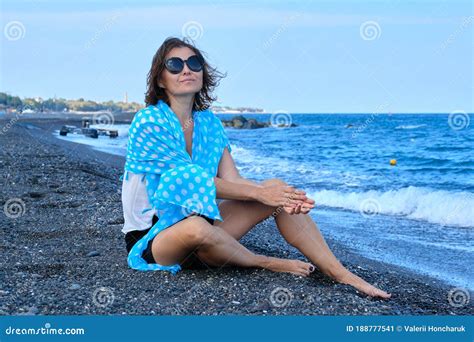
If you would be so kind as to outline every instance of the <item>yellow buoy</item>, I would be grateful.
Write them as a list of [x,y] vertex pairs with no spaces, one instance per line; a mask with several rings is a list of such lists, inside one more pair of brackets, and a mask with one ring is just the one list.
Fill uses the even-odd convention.
[[397,160],[395,159],[391,159],[390,161],[390,165],[392,165],[393,166],[397,164]]

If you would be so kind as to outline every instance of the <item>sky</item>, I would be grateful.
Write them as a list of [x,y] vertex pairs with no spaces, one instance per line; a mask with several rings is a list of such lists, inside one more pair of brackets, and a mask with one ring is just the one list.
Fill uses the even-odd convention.
[[144,102],[147,75],[153,56],[165,38],[171,36],[192,38],[211,64],[227,74],[216,90],[218,100],[214,105],[261,108],[268,112],[283,111],[294,113],[448,113],[458,110],[474,113],[473,64],[473,41],[474,17],[472,1],[421,1],[383,0],[361,1],[146,1],[47,1],[1,0],[1,91],[22,97],[61,97],[71,99],[83,98],[98,101],[123,100],[126,92],[129,101]]

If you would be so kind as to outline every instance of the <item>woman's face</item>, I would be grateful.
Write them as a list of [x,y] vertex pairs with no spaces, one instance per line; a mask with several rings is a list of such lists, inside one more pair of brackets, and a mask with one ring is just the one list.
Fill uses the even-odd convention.
[[[165,68],[161,74],[161,78],[159,82],[159,86],[165,89],[166,92],[174,96],[194,95],[201,90],[203,83],[203,71],[194,72],[189,69],[186,63],[184,63],[184,68],[179,74],[173,74]],[[166,56],[165,60],[174,57],[178,57],[185,61],[191,56],[195,55],[195,52],[187,47],[180,47],[178,48],[173,48]]]

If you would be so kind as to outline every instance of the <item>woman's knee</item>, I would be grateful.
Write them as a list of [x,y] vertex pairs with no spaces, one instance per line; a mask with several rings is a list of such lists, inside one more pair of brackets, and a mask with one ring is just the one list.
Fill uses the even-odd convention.
[[185,220],[186,222],[186,233],[189,240],[193,242],[193,244],[198,245],[213,243],[215,239],[215,228],[208,221],[201,217],[197,216],[191,216]]
[[272,178],[261,182],[260,184],[263,185],[271,186],[276,185],[289,185],[286,182],[278,178]]

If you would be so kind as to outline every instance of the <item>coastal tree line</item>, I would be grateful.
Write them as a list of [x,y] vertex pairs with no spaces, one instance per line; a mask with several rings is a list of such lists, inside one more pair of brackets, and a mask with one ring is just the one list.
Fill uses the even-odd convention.
[[[28,110],[36,112],[66,112],[70,111],[77,112],[90,112],[99,111],[122,112],[135,112],[144,107],[144,104],[133,102],[117,102],[113,101],[99,102],[88,100],[81,98],[74,100],[70,100],[62,98],[50,98],[45,100],[39,97],[33,98],[22,98],[10,95],[4,92],[0,92],[0,111],[22,112]],[[247,107],[242,107],[234,108],[226,106],[212,106],[211,110],[216,113],[223,113],[227,112],[238,113],[264,113],[262,109]]]
[[3,92],[0,92],[0,110],[4,110],[20,112],[27,110],[31,110],[37,112],[54,112],[77,111],[100,111],[123,112],[130,112],[137,111],[144,106],[143,105],[135,102],[128,103],[124,102],[116,102],[112,101],[100,102],[93,101],[80,98],[76,100],[70,100],[62,98],[55,98],[43,99],[38,97],[36,98],[21,98],[17,96],[13,96]]

